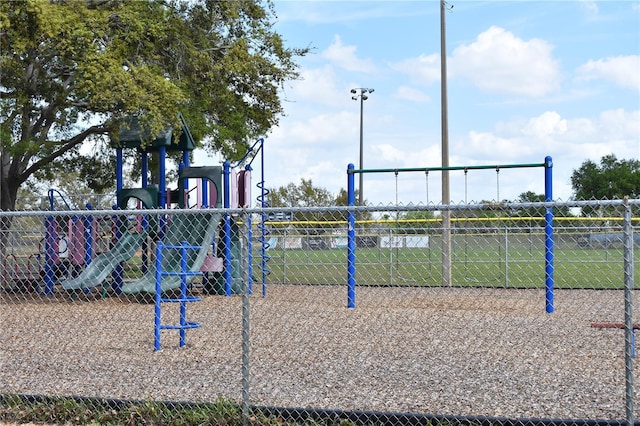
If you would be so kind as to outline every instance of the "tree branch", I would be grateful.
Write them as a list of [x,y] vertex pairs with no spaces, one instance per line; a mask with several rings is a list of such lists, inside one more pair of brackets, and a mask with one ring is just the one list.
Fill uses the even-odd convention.
[[62,145],[59,149],[40,159],[24,170],[24,171],[20,176],[21,183],[27,180],[30,175],[34,173],[45,165],[51,162],[85,141],[86,138],[92,135],[107,133],[111,128],[107,126],[92,126],[70,139],[62,143]]
[[16,109],[14,109],[8,116],[6,120],[4,122],[0,123],[0,126],[5,126],[13,122],[18,115],[19,113],[20,112]]
[[14,90],[12,91],[0,91],[0,99],[4,99],[13,98],[18,94],[18,91]]

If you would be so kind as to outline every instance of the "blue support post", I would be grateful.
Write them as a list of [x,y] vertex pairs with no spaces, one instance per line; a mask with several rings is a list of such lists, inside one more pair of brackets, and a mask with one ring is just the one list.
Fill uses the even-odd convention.
[[[547,207],[545,214],[545,307],[547,313],[553,313],[554,309],[554,250],[553,227],[553,207]],[[545,202],[549,202],[553,201],[552,184],[552,170],[553,164],[551,156],[547,156],[544,163],[545,171]]]
[[[261,258],[262,280],[262,298],[266,297],[267,293],[267,276],[269,272],[267,264],[270,258],[267,252],[269,245],[266,238],[268,230],[264,224],[268,216],[263,212],[261,215],[261,222],[260,226],[261,232]],[[264,140],[261,138],[261,178],[259,186],[261,191],[260,200],[261,208],[269,207],[266,198],[268,191],[264,184],[265,180],[264,169]]]
[[155,277],[156,283],[154,299],[155,303],[154,314],[154,351],[160,350],[161,325],[161,298],[162,266],[162,261],[163,259],[162,252],[164,245],[160,240],[156,246]]
[[[116,195],[122,190],[124,185],[123,178],[123,148],[116,148]],[[123,277],[123,268],[121,264],[119,264],[113,269],[112,276],[113,279],[112,288],[118,296],[122,293]],[[122,232],[121,225],[122,227],[121,219],[118,215],[114,215],[112,219],[114,223],[114,238],[117,242],[122,236]],[[114,210],[118,208],[117,204],[113,206]]]
[[201,181],[201,185],[202,193],[201,198],[202,196],[202,207],[204,208],[208,208],[209,206],[209,198],[208,179],[206,178],[202,178]]
[[[148,188],[149,161],[148,154],[146,151],[141,153],[141,180],[142,188]],[[145,239],[142,244],[141,251],[142,252],[141,259],[141,270],[142,274],[146,274],[148,272],[149,262],[149,249],[148,244]],[[148,216],[143,214],[142,219],[142,227],[144,231],[148,231]]]
[[183,156],[182,163],[184,163],[185,167],[189,167],[190,165],[189,151],[187,150],[183,150]]
[[[93,257],[93,248],[94,243],[93,236],[93,224],[94,218],[91,216],[85,216],[82,222],[83,224],[84,242],[85,246],[84,255],[84,267],[88,266],[92,261]],[[93,209],[91,203],[86,203],[85,207],[88,211]],[[84,293],[88,294],[92,291],[88,288],[86,288]]]
[[181,286],[179,307],[180,317],[180,324],[179,333],[180,337],[179,342],[179,347],[185,346],[186,342],[186,338],[187,314],[186,310],[187,280],[186,272],[188,271],[187,258],[187,251],[188,243],[184,240],[180,249],[181,257],[181,271],[183,272],[180,276]]
[[[167,196],[166,191],[166,146],[160,146],[158,151],[159,161],[159,181],[158,208],[165,209],[166,207]],[[166,231],[167,221],[167,216],[163,214],[164,215],[160,215],[159,222],[159,239],[164,240]]]
[[[84,220],[85,246],[85,265],[89,265],[91,263],[93,256],[93,243],[94,245],[93,236],[93,216],[85,216]],[[88,211],[93,209],[91,203],[87,203],[85,207]]]
[[[224,213],[223,220],[224,267],[225,285],[225,293],[228,297],[232,295],[232,275],[231,252],[231,218],[229,213]],[[226,160],[223,164],[223,186],[224,188],[223,205],[226,210],[230,207],[230,163]]]
[[[149,268],[149,245],[146,239],[144,239],[141,246],[141,271],[144,275],[148,272]],[[142,216],[142,226],[143,232],[149,232],[149,218],[146,214]]]
[[44,280],[44,295],[53,295],[54,291],[54,275],[55,253],[55,241],[56,237],[54,216],[47,216],[45,220],[46,226],[45,251]]
[[[190,163],[189,152],[185,150],[184,152],[183,150],[183,158],[181,164],[181,168],[178,170],[182,170],[184,168],[190,167]],[[184,189],[185,193],[181,194],[179,194],[179,197],[183,197],[183,201],[184,201],[184,197],[186,197],[186,193],[188,193],[189,189],[189,183],[188,179],[184,179]],[[188,201],[185,201],[185,208],[188,208]]]
[[[180,183],[178,186],[178,199],[173,201],[175,204],[176,202],[179,204],[184,202],[185,208],[189,208],[188,202],[185,198],[188,191],[189,186],[189,182],[187,178],[182,178],[182,186],[184,192],[180,193]],[[180,176],[183,170],[188,167],[184,161],[178,164],[178,175]]]
[[120,191],[123,187],[123,148],[117,148],[116,151],[116,191]]
[[148,187],[148,174],[149,172],[148,167],[149,163],[148,158],[148,153],[144,151],[141,155],[141,181],[143,189]]
[[[248,254],[247,265],[248,270],[247,274],[248,280],[247,290],[249,295],[251,295],[253,290],[252,286],[253,282],[253,252],[252,243],[253,239],[252,224],[252,219],[250,214],[247,214],[247,250]],[[252,170],[251,165],[246,165],[245,170],[249,172]],[[251,207],[250,204],[249,200],[249,207]]]
[[[118,296],[122,293],[123,277],[123,266],[119,263],[114,269],[112,273],[113,282],[111,287]],[[114,214],[112,218],[114,233],[113,237],[114,241],[118,241],[122,237],[123,233],[121,229],[123,225],[122,221],[123,219],[118,214]],[[114,210],[118,209],[118,204],[112,206],[113,211]]]
[[160,146],[158,151],[159,161],[159,198],[158,202],[159,208],[163,209],[166,208],[166,202],[167,198],[166,193],[167,188],[166,187],[166,146]]
[[[347,308],[355,308],[355,288],[356,282],[355,278],[356,268],[355,264],[356,260],[355,254],[356,246],[355,223],[355,212],[351,210],[348,213],[348,232],[347,281],[348,285],[347,290]],[[349,164],[347,174],[348,178],[347,191],[347,198],[348,206],[355,206],[355,175],[353,172],[354,168],[354,164]]]

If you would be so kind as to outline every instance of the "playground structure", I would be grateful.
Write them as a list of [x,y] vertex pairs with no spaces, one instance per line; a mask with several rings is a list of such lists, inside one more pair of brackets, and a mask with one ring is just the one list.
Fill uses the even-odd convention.
[[[399,172],[423,172],[428,176],[429,171],[465,171],[465,183],[468,170],[495,169],[498,174],[501,169],[526,168],[544,168],[544,194],[545,202],[553,202],[552,187],[552,172],[553,162],[551,156],[546,156],[543,163],[523,164],[458,166],[415,168],[377,169],[356,169],[352,163],[347,166],[347,201],[349,206],[355,206],[355,175],[370,173],[395,173],[396,179],[396,195],[397,193],[397,177]],[[552,207],[546,207],[545,212],[545,311],[551,314],[554,310],[554,268],[553,211]],[[356,216],[355,210],[349,210],[347,218],[347,308],[355,308],[356,286]],[[451,270],[451,247],[449,229],[443,229],[443,246],[442,253],[443,285],[452,286],[451,280],[445,278]]]
[[[26,260],[17,258],[26,255],[9,253],[4,260],[4,269],[10,273],[7,290],[35,292],[41,295],[53,295],[56,286],[72,294],[91,291],[94,287],[101,287],[103,295],[110,290],[117,294],[155,294],[156,290],[156,271],[154,247],[160,243],[169,246],[185,244],[199,249],[190,251],[187,260],[189,271],[201,273],[204,293],[209,294],[236,294],[242,291],[244,276],[240,259],[240,240],[236,217],[214,210],[250,207],[251,200],[251,163],[238,170],[255,148],[262,149],[263,139],[258,140],[241,161],[234,165],[226,161],[220,166],[191,167],[189,153],[195,149],[195,142],[182,116],[182,128],[178,138],[169,127],[152,140],[144,135],[134,118],[121,130],[118,141],[112,141],[112,146],[116,151],[116,203],[113,207],[128,213],[98,216],[88,214],[66,215],[51,214],[45,217],[45,235],[40,241],[39,252],[30,254]],[[124,149],[134,149],[138,152],[142,171],[140,188],[125,188],[123,182]],[[183,157],[178,170],[178,189],[167,189],[166,157],[169,151],[180,151]],[[131,259],[139,259],[142,276],[132,281],[124,279],[123,264]],[[182,260],[180,254],[164,256],[162,267],[165,271],[179,270]],[[53,189],[48,192],[49,211],[56,210],[54,205],[60,198],[63,203],[62,209],[72,210],[61,193]],[[157,155],[158,161],[157,186],[149,183],[149,155]],[[174,276],[162,279],[162,292],[181,287],[181,280]],[[167,215],[152,210],[169,208],[199,213]],[[87,210],[92,210],[91,204],[86,204]]]

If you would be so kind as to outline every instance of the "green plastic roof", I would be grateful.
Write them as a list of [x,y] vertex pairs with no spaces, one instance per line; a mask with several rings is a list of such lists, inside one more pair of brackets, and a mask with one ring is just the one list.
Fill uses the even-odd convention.
[[[150,152],[157,151],[160,146],[165,146],[168,151],[191,151],[195,149],[195,142],[182,115],[180,115],[182,126],[182,131],[178,143],[172,143],[173,135],[173,128],[167,128],[160,133],[152,142],[146,144],[143,151]],[[126,126],[122,128],[119,134],[119,141],[112,141],[110,146],[114,147],[142,149],[142,141],[151,139],[148,133],[142,131],[136,117],[130,117]]]

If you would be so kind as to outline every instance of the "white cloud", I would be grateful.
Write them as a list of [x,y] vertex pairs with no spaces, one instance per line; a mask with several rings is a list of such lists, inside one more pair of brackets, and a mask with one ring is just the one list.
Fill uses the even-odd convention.
[[533,155],[533,146],[526,143],[525,139],[515,135],[501,135],[491,132],[469,131],[467,140],[458,142],[453,149],[464,153],[465,158],[463,164],[478,164],[512,162],[525,157]]
[[631,55],[627,56],[619,56],[596,60],[591,60],[577,68],[577,81],[590,81],[596,79],[600,79],[612,82],[621,87],[630,88],[640,92],[640,55]]
[[453,52],[450,61],[450,73],[453,78],[458,77],[465,78],[481,89],[490,92],[502,93],[536,98],[544,96],[558,89],[560,85],[560,71],[558,62],[552,56],[553,46],[543,40],[537,38],[526,40],[517,37],[512,33],[500,27],[492,26],[486,31],[480,34],[473,43],[457,47]]
[[290,90],[285,91],[285,99],[295,102],[301,102],[326,105],[331,106],[336,106],[344,104],[345,99],[349,100],[347,92],[340,88],[339,80],[332,66],[327,64],[320,68],[310,69],[304,69],[301,71],[300,80],[294,81]]
[[396,98],[410,101],[419,102],[428,102],[432,99],[428,95],[421,91],[417,89],[407,86],[403,86],[398,87],[395,93]]
[[387,161],[393,163],[398,163],[402,161],[407,155],[404,151],[400,149],[396,146],[389,144],[379,144],[374,147],[375,151],[383,158]]
[[289,126],[286,132],[286,137],[290,140],[305,144],[318,144],[323,143],[322,148],[326,149],[331,147],[332,144],[338,144],[341,139],[350,134],[356,134],[358,120],[355,114],[348,112],[339,112],[334,114],[320,114],[310,117],[304,121],[296,121]]
[[587,15],[591,16],[595,16],[599,14],[599,8],[598,4],[594,1],[590,0],[581,0],[579,3],[581,8]]
[[567,120],[562,118],[557,112],[553,111],[549,112],[546,112],[536,117],[531,118],[525,127],[522,131],[523,134],[539,139],[554,136],[566,134],[568,125]]
[[[603,112],[594,118],[582,117],[568,118],[555,111],[547,111],[525,120],[521,119],[500,123],[491,131],[470,131],[465,139],[456,143],[451,151],[460,155],[460,164],[538,163],[542,161],[545,156],[550,155],[554,160],[554,185],[557,189],[557,196],[562,199],[566,199],[571,195],[570,176],[573,170],[578,168],[583,161],[589,159],[597,162],[602,156],[613,153],[619,158],[640,158],[640,111],[627,111],[617,109]],[[528,182],[513,182],[503,179],[504,188],[501,193],[507,194],[509,184],[513,186],[512,194],[518,195],[517,185]]]
[[[483,91],[538,98],[546,95],[560,88],[560,68],[558,62],[552,56],[553,46],[541,39],[522,40],[503,28],[493,26],[479,35],[474,42],[457,47],[448,59],[448,77],[466,79]],[[427,85],[440,81],[440,54],[430,54],[408,59],[391,65],[392,68],[407,75],[416,83]]]
[[374,72],[376,68],[370,59],[359,59],[356,55],[357,46],[351,45],[343,45],[340,35],[335,35],[333,43],[325,50],[323,51],[321,55],[335,65],[348,71],[368,73]]
[[433,54],[431,55],[421,55],[416,58],[411,58],[391,65],[391,68],[403,73],[407,75],[416,83],[427,85],[440,81],[440,54]]

